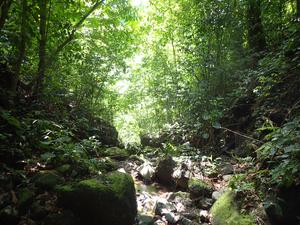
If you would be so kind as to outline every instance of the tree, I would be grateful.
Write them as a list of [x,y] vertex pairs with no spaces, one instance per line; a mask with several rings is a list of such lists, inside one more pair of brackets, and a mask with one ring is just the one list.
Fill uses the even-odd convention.
[[266,46],[267,46],[263,29],[263,27],[261,19],[261,0],[248,0],[248,16],[247,14],[248,20],[248,26],[249,26],[248,31],[249,47],[253,50],[251,51],[260,53],[266,50]]
[[1,9],[0,7],[1,12],[0,17],[0,31],[1,31],[3,27],[8,16],[10,7],[12,3],[12,0],[2,0],[0,5]]
[[26,46],[27,34],[27,23],[28,17],[27,19],[28,11],[28,5],[27,0],[22,0],[21,20],[21,22],[19,48],[18,52],[19,51],[17,59],[13,73],[11,85],[10,89],[12,96],[15,96],[16,94],[17,85],[19,80],[20,71],[24,57],[25,57]]
[[47,24],[48,4],[48,0],[40,0],[39,3],[39,15],[40,19],[39,26],[39,35],[40,33],[39,40],[39,60],[37,78],[35,86],[34,95],[36,96],[40,95],[42,91],[42,87],[45,76],[46,68],[46,54],[47,34]]

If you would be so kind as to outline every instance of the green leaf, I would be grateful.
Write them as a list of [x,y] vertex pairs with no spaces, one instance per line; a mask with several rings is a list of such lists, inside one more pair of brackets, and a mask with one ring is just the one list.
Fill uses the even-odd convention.
[[15,127],[16,128],[20,129],[21,127],[19,120],[13,116],[7,111],[3,111],[1,114],[2,119],[3,119],[10,125]]
[[215,122],[212,126],[213,126],[213,128],[217,129],[221,129],[222,128],[220,123],[219,122]]
[[207,133],[203,133],[202,136],[204,139],[208,139],[209,138],[209,134]]
[[47,152],[42,154],[41,155],[41,159],[45,161],[48,161],[54,158],[55,156],[56,155],[51,152]]

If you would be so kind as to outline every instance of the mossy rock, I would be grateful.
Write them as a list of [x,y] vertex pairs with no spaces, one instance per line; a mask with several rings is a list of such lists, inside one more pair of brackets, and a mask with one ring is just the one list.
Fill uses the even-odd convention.
[[104,158],[101,158],[103,159],[99,160],[97,167],[100,171],[109,172],[111,172],[117,170],[118,166],[117,167],[117,162],[115,160],[111,159],[108,157]]
[[64,181],[65,180],[54,172],[52,171],[47,171],[45,172],[41,172],[37,174],[37,175],[33,177],[33,181],[36,187],[40,188],[41,189],[49,190],[53,189],[56,185],[62,184]]
[[192,199],[193,198],[197,198],[202,196],[205,197],[210,197],[213,191],[213,189],[212,185],[209,184],[204,181],[194,178],[193,178],[189,180],[188,185],[189,191]]
[[77,184],[61,186],[57,188],[58,194],[58,204],[63,207],[72,210],[73,213],[80,218],[81,224],[98,225],[98,224],[113,225],[130,225],[134,224],[135,219],[137,212],[136,197],[135,192],[134,183],[130,175],[115,171],[107,175],[99,177],[98,179],[90,179],[81,181]]
[[47,225],[58,225],[56,224],[63,225],[80,225],[80,222],[78,218],[74,216],[74,215],[71,211],[65,210],[67,211],[61,211],[63,212],[49,214],[45,219],[45,220],[44,224]]
[[110,147],[112,148],[107,148],[104,153],[104,155],[113,159],[120,160],[124,160],[128,158],[129,157],[129,153],[124,149],[123,149],[116,147]]
[[240,213],[234,198],[234,193],[231,191],[227,191],[215,202],[211,209],[212,219],[212,224],[215,225],[256,225],[255,220],[253,216],[245,214]]
[[158,163],[157,167],[156,168],[155,175],[156,179],[158,182],[159,183],[169,186],[175,185],[175,181],[172,175],[173,175],[174,169],[176,167],[176,163],[171,156],[170,157],[169,155],[162,158],[161,159]]

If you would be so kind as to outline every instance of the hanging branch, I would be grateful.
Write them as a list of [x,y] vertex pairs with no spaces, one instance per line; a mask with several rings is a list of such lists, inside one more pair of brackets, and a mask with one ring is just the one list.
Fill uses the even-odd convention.
[[39,68],[43,68],[43,70],[39,70],[38,75],[33,81],[32,81],[30,86],[35,83],[35,94],[33,95],[39,94],[37,93],[42,91],[37,89],[41,89],[42,85],[44,81],[44,76],[46,69],[50,67],[54,61],[54,60],[57,56],[64,48],[66,46],[74,39],[75,34],[79,28],[80,28],[83,23],[97,8],[100,4],[104,2],[104,0],[101,1],[97,1],[88,11],[75,25],[72,30],[69,34],[67,38],[57,47],[49,57],[47,57],[47,65],[45,62],[45,65],[43,67],[39,66]]
[[104,2],[104,0],[102,2],[98,1],[94,4],[92,8],[90,8],[88,12],[79,20],[73,28],[71,32],[70,32],[68,36],[63,43],[60,44],[53,53],[52,52],[51,58],[55,58],[63,49],[66,46],[74,39],[74,36],[77,31],[81,26],[86,19],[95,11],[100,4]]

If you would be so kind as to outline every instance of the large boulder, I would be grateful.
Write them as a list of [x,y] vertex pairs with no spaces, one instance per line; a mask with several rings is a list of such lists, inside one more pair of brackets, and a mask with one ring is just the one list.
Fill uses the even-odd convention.
[[255,219],[254,217],[248,214],[242,214],[238,208],[235,200],[235,196],[233,192],[232,191],[228,191],[222,195],[214,204],[210,211],[212,216],[212,224],[215,225],[254,225],[256,224]]
[[155,176],[158,182],[165,185],[174,185],[175,183],[173,176],[174,168],[176,167],[176,163],[172,158],[171,156],[166,156],[166,157],[159,161],[158,166],[157,165]]
[[90,179],[81,181],[77,184],[61,186],[57,188],[58,194],[58,204],[63,207],[71,210],[74,214],[76,216],[80,218],[80,224],[99,225],[97,224],[114,225],[130,225],[134,224],[137,211],[137,207],[134,183],[130,175],[119,172],[113,172],[107,175],[102,176],[97,179]]
[[35,185],[37,187],[44,190],[50,190],[54,188],[55,186],[60,184],[64,182],[64,179],[58,175],[55,171],[42,171],[33,177],[33,182]]

